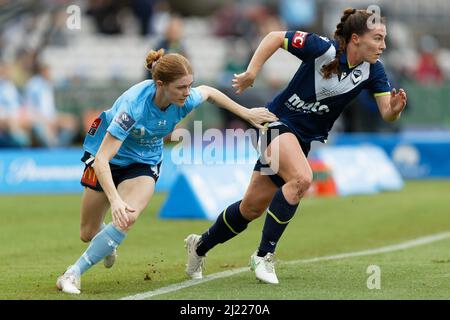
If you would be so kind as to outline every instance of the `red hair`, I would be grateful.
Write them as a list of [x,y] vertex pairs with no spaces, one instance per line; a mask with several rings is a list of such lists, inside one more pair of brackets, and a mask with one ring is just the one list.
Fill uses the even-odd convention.
[[151,71],[153,80],[159,80],[165,83],[169,83],[174,81],[186,75],[192,75],[193,73],[191,65],[188,59],[181,55],[176,53],[173,53],[165,55],[164,53],[164,49],[160,49],[157,51],[151,50],[148,54],[146,58],[146,66],[149,71]]

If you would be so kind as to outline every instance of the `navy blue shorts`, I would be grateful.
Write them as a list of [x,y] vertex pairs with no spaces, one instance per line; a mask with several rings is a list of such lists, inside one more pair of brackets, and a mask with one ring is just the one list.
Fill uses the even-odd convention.
[[[308,156],[311,146],[310,142],[307,143],[303,141],[284,124],[278,124],[271,127],[270,126],[264,135],[260,135],[258,130],[258,145],[264,146],[268,147],[273,139],[280,135],[284,133],[292,133],[297,139],[306,157]],[[280,187],[284,185],[285,183],[284,179],[277,174],[273,173],[268,175],[268,176],[276,186]],[[254,171],[261,171],[262,168],[267,168],[266,172],[270,172],[270,168],[269,164],[263,164],[260,157],[257,161],[254,168]],[[263,154],[265,150],[260,150],[261,154]]]
[[[109,163],[111,171],[114,184],[116,187],[123,181],[141,176],[149,176],[154,179],[155,183],[156,183],[159,177],[160,171],[161,162],[156,165],[152,165],[140,163],[134,163],[130,165],[126,166],[120,166]],[[85,187],[98,191],[103,191],[103,190],[96,176],[92,165],[94,161],[94,157],[86,151],[81,159],[86,165],[80,183]]]

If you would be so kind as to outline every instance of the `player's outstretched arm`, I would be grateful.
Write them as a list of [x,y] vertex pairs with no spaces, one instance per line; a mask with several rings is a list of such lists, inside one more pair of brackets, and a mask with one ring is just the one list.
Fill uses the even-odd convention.
[[236,89],[236,93],[239,94],[249,87],[253,85],[254,80],[265,62],[276,52],[278,48],[282,48],[284,43],[285,31],[273,31],[266,35],[261,42],[255,52],[245,72],[238,74],[234,74],[234,77],[232,87]]
[[116,155],[122,144],[122,141],[114,137],[108,132],[105,136],[95,158],[94,165],[95,173],[110,203],[113,221],[115,225],[123,229],[127,229],[129,221],[128,214],[135,211],[134,209],[122,200],[114,184],[109,163],[110,160]]
[[399,89],[398,94],[395,88],[392,90],[390,95],[380,96],[376,97],[376,101],[381,115],[384,120],[389,122],[396,121],[400,116],[402,112],[406,106],[407,98],[406,92],[401,88]]
[[263,129],[264,128],[261,124],[268,122],[278,121],[278,118],[266,108],[262,107],[249,109],[242,106],[231,99],[220,91],[214,88],[202,85],[197,88],[201,93],[205,100],[206,100],[235,114],[243,119],[247,121],[252,125],[257,128]]

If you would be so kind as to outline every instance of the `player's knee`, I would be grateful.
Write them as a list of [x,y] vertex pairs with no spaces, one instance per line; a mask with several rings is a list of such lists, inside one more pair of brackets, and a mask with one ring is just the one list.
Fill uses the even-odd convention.
[[93,239],[97,232],[92,232],[94,231],[83,229],[83,227],[80,231],[80,237],[81,241],[85,242],[85,243],[89,242]]
[[126,228],[126,231],[128,231],[135,223],[139,214],[138,212],[135,212],[131,214],[128,214],[128,220]]
[[241,206],[241,213],[246,219],[251,221],[252,220],[256,219],[262,215],[266,209],[259,206],[256,204],[252,204],[244,202],[243,202]]
[[312,183],[313,178],[312,173],[310,174],[304,174],[297,177],[296,176],[297,189],[300,190],[298,191],[303,193],[305,192],[309,189]]
[[294,176],[288,183],[291,190],[291,194],[294,202],[298,202],[303,197],[306,192],[310,187],[312,183],[313,178],[312,173],[299,173]]

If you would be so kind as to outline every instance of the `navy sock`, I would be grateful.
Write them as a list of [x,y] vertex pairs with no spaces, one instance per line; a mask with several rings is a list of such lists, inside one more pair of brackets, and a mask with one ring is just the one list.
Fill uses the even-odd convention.
[[265,256],[268,252],[273,253],[275,250],[277,244],[289,222],[295,214],[298,204],[292,205],[287,202],[282,192],[282,188],[279,188],[275,194],[269,207],[266,217],[262,233],[262,237],[257,255],[261,257]]
[[238,201],[225,209],[219,216],[214,224],[203,234],[202,234],[200,243],[196,250],[196,251],[199,256],[203,256],[211,249],[219,243],[223,243],[234,237],[247,228],[249,221],[243,217],[239,209],[240,201]]

